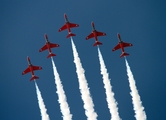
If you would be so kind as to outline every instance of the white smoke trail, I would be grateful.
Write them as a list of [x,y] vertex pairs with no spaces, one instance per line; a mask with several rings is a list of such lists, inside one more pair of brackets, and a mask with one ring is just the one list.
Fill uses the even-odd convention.
[[118,112],[117,103],[114,97],[114,92],[113,94],[111,83],[110,85],[109,74],[108,75],[107,70],[102,56],[100,50],[98,46],[98,54],[100,63],[101,71],[102,76],[103,74],[103,79],[104,87],[106,91],[105,90],[106,95],[106,99],[108,104],[108,106],[111,116],[111,120],[121,120]]
[[131,91],[130,93],[132,97],[132,101],[135,113],[135,116],[136,120],[146,120],[146,114],[144,110],[144,106],[143,108],[142,103],[137,89],[135,84],[136,84],[132,73],[130,69],[130,67],[128,63],[126,57],[125,60],[126,65],[127,69],[127,73],[129,82],[129,84]]
[[38,87],[36,82],[35,81],[36,90],[38,101],[39,106],[41,114],[42,120],[50,120],[48,113],[47,115],[47,110],[45,106],[44,102],[42,98],[41,93]]
[[61,112],[63,116],[63,120],[72,120],[72,115],[70,114],[70,110],[68,105],[65,93],[63,89],[63,85],[62,84],[58,73],[54,62],[52,56],[51,59],[53,67],[54,74],[55,78],[55,82],[57,89],[56,93],[58,94],[58,98],[60,98],[58,100],[60,104],[60,106]]
[[73,50],[74,62],[76,66],[76,71],[79,83],[79,87],[81,94],[82,99],[84,104],[85,113],[87,117],[87,120],[97,120],[97,115],[93,108],[94,106],[90,93],[88,86],[88,85],[84,72],[85,72],[82,66],[80,59],[78,55],[78,53],[76,49],[76,45],[75,47],[72,37],[71,39],[72,47]]

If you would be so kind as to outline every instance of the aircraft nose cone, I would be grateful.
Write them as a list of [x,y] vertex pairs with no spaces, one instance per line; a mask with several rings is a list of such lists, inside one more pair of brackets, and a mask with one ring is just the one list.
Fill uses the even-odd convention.
[[92,23],[91,23],[94,28],[94,22],[92,20]]
[[44,37],[47,35],[45,32]]
[[30,61],[30,59],[27,55],[27,60]]
[[64,12],[64,17],[67,18],[66,14]]
[[44,35],[45,39],[48,39],[48,37],[46,33]]
[[117,34],[118,38],[120,38],[120,34],[118,32]]

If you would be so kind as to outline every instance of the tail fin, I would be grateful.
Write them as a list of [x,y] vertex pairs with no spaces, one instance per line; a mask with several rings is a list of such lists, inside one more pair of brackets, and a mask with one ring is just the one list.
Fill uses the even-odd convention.
[[97,41],[93,46],[102,45],[102,43]]
[[40,77],[34,76],[29,80],[31,81],[36,79],[40,79],[38,78]]
[[49,58],[53,56],[56,56],[56,54],[51,53],[46,57]]
[[120,56],[120,57],[127,56],[130,54],[123,52]]
[[65,37],[68,38],[72,36],[77,36],[75,34],[71,33],[70,33]]

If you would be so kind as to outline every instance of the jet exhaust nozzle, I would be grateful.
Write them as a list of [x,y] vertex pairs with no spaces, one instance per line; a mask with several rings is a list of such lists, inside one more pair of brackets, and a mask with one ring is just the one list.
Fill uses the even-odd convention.
[[68,38],[72,36],[77,36],[75,34],[71,33],[70,33],[65,37]]
[[101,42],[97,42],[92,46],[102,45],[102,43]]
[[36,79],[40,79],[39,78],[38,76],[34,76],[29,80],[32,81]]
[[125,57],[123,56],[128,56],[130,54],[123,52],[120,56],[120,58]]
[[57,55],[52,53],[48,55],[47,58],[49,58]]

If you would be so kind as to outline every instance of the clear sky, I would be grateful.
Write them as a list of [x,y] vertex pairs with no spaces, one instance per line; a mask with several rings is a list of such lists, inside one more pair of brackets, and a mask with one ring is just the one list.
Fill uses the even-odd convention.
[[98,120],[110,120],[111,117],[107,105],[105,91],[100,72],[100,68],[98,56],[97,47],[93,47],[94,39],[85,40],[86,36],[92,31],[91,22],[94,21],[96,29],[106,33],[107,35],[103,37],[99,37],[99,41],[103,43],[100,47],[101,52],[107,68],[115,96],[115,98],[118,103],[119,115],[124,120],[134,120],[134,114],[126,68],[124,58],[119,58],[121,50],[112,52],[112,48],[118,43],[117,34],[119,31],[123,41],[132,43],[134,47],[126,48],[125,51],[130,54],[127,58],[135,79],[136,83],[148,120],[166,120],[165,114],[166,108],[166,92],[165,88],[166,84],[165,63],[166,60],[165,53],[166,16],[165,11],[166,2],[151,0],[146,0],[135,1],[129,0],[125,1],[121,0],[112,1],[108,0],[104,1],[85,1],[74,0],[70,1],[36,0],[32,2],[28,0],[17,0],[13,1],[9,0],[2,0],[0,6],[0,26],[1,45],[0,50],[1,57],[0,61],[1,65],[0,74],[1,78],[0,85],[0,93],[1,97],[0,102],[0,120],[41,120],[40,112],[37,100],[36,91],[34,82],[30,82],[31,74],[21,75],[22,71],[27,67],[27,62],[26,57],[29,56],[33,65],[43,66],[43,70],[34,72],[40,78],[37,83],[42,95],[50,120],[62,120],[56,89],[51,61],[51,59],[47,59],[48,51],[39,53],[39,49],[45,44],[44,33],[48,34],[50,42],[60,44],[59,48],[52,49],[53,53],[57,54],[54,60],[64,88],[71,113],[73,116],[73,120],[85,120],[86,118],[83,107],[83,103],[80,94],[78,80],[76,72],[70,39],[66,39],[67,31],[59,32],[57,31],[64,23],[64,13],[66,13],[70,22],[80,24],[78,28],[71,29],[76,35],[73,39],[83,66],[95,107],[94,108],[98,116]]

